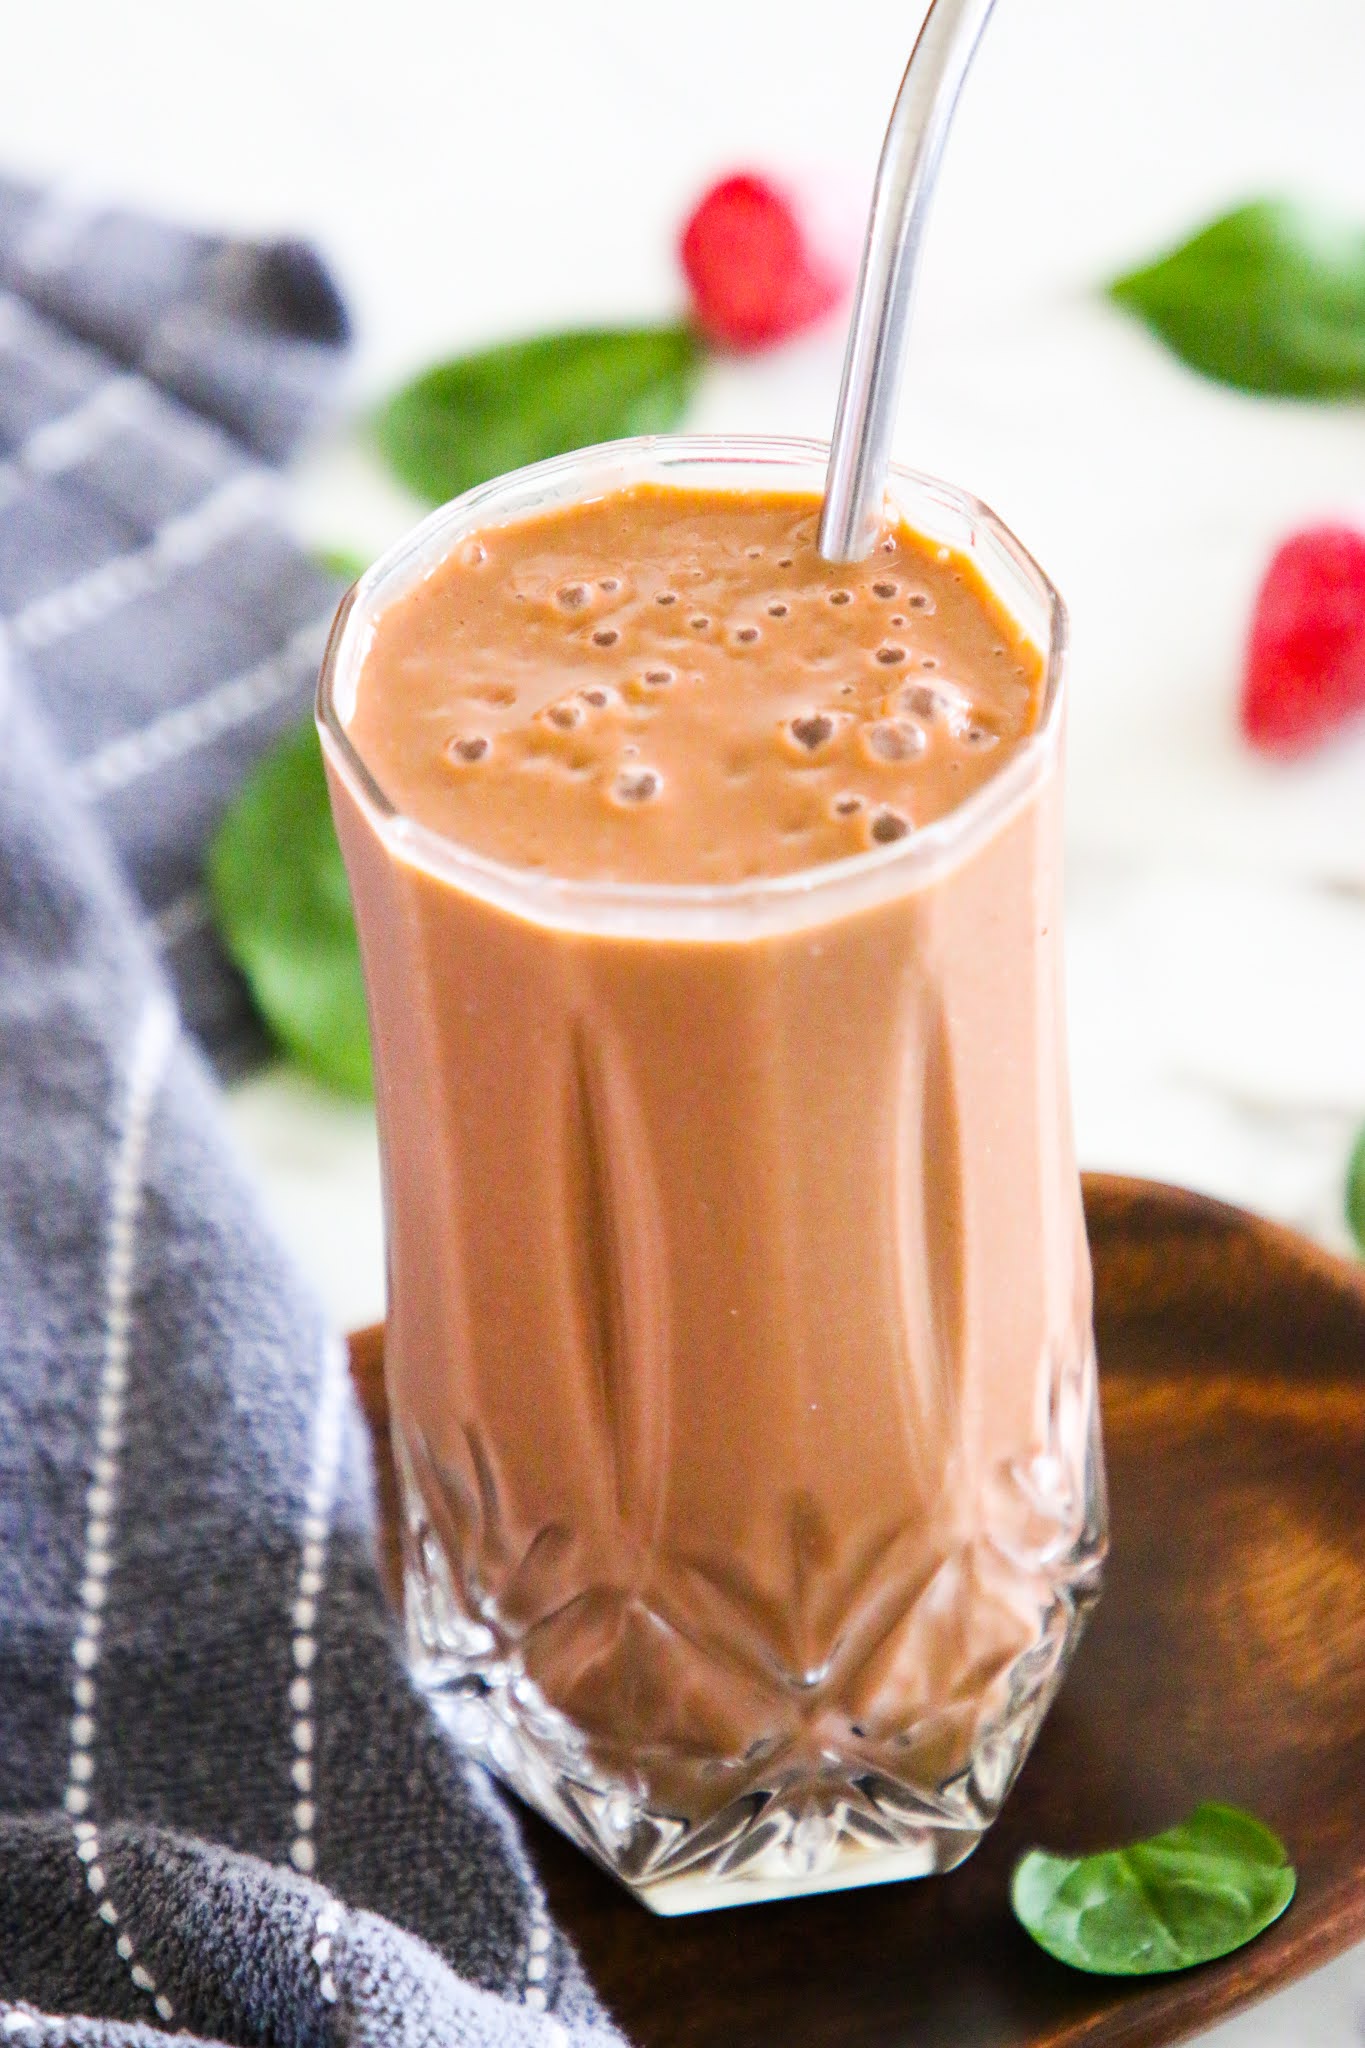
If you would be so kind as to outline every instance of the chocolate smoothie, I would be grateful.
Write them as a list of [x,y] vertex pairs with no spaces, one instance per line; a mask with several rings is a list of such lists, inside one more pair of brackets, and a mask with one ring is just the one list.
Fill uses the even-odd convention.
[[1086,1256],[1068,1114],[1060,1007],[1057,735],[1043,655],[965,553],[892,518],[869,560],[840,570],[818,558],[813,495],[638,483],[468,529],[344,629],[351,661],[324,736],[364,952],[385,1163],[390,1290],[386,1364],[409,1515],[408,1607],[417,1668],[495,1767],[662,1910],[951,1866],[988,1823],[1041,1716],[1102,1551]]
[[926,543],[903,525],[888,531],[869,562],[841,570],[817,556],[818,499],[641,486],[469,538],[375,628],[348,733],[385,793],[410,817],[497,861],[593,881],[724,884],[810,869],[896,840],[950,812],[1002,765],[1036,724],[1043,662],[962,555]]

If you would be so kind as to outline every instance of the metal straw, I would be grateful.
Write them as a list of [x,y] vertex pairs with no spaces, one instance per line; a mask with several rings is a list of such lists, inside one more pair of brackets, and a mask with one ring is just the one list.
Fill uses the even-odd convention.
[[852,562],[868,555],[880,524],[890,447],[903,371],[913,291],[943,149],[965,76],[995,0],[932,0],[912,53],[891,116],[878,169],[853,312],[833,435],[819,539],[819,553],[832,562]]

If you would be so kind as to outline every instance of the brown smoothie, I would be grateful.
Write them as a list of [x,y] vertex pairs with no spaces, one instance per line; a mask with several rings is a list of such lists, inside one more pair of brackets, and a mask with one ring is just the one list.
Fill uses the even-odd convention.
[[[433,1595],[413,1616],[419,1659],[485,1677],[535,1739],[489,1737],[488,1754],[539,1803],[646,1881],[707,1822],[779,1790],[821,1816],[821,1783],[838,1783],[843,1834],[873,1853],[898,1839],[895,1814],[971,1839],[1002,1796],[1071,1626],[1067,1573],[1093,1572],[1082,1475],[1091,1425],[1090,1294],[1061,1048],[1056,734],[985,829],[954,844],[932,831],[1017,761],[1039,722],[1043,661],[966,557],[895,526],[865,563],[837,570],[816,555],[816,499],[643,486],[479,531],[374,616],[343,725],[351,745],[395,811],[463,850],[453,869],[377,817],[334,747],[328,765],[365,954],[385,1161],[390,1291],[387,1363],[419,1574]],[[731,886],[715,901],[598,888],[639,884]]]
[[602,882],[728,883],[814,867],[896,840],[951,811],[1001,766],[1036,723],[1042,661],[966,561],[902,528],[889,532],[868,563],[840,569],[815,553],[819,503],[804,495],[760,497],[643,486],[471,537],[379,624],[349,726],[352,741],[391,800],[410,817],[499,862]]

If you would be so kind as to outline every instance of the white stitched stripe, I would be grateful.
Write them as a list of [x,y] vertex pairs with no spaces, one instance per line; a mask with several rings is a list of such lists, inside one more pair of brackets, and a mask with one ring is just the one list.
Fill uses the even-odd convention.
[[32,651],[45,648],[71,634],[101,621],[135,599],[161,589],[182,570],[205,560],[224,539],[272,514],[279,498],[277,479],[262,471],[249,469],[215,488],[195,508],[167,521],[145,546],[89,570],[61,589],[32,600],[9,622],[17,643]]
[[71,410],[37,427],[11,459],[16,466],[33,474],[55,475],[74,467],[101,446],[110,435],[133,423],[146,408],[147,388],[137,377],[122,373],[111,378]]
[[300,1525],[300,1559],[291,1606],[291,1658],[296,1673],[289,1685],[294,1787],[304,1794],[293,1806],[290,1858],[296,1869],[311,1874],[316,1864],[313,1754],[316,1744],[314,1685],[309,1675],[316,1660],[317,1644],[314,1628],[340,1468],[347,1368],[341,1345],[330,1335],[324,1344],[311,1450],[309,1478]]
[[124,788],[155,769],[197,750],[292,694],[301,669],[316,668],[331,624],[330,615],[309,622],[291,637],[282,650],[256,667],[211,688],[202,698],[162,715],[137,732],[123,736],[74,766],[68,782],[79,800],[94,801]]
[[[109,382],[127,387],[127,420],[177,462],[191,458],[209,465],[221,465],[228,453],[239,453],[237,445],[225,430],[166,395],[154,382],[125,371]],[[0,289],[0,351],[20,353],[50,374],[56,364],[67,363],[74,377],[87,376],[100,359],[72,339],[67,330],[41,314],[17,295]],[[104,385],[73,409],[73,414],[97,402],[108,385]],[[10,461],[24,460],[26,449],[21,449]],[[39,437],[48,431],[46,426],[34,430]]]
[[530,2010],[544,2013],[548,2003],[543,1981],[549,1972],[549,1954],[552,1943],[552,1932],[545,1904],[537,1886],[533,1882],[528,1893],[531,1921],[527,1939],[527,1952],[523,1970],[524,1982],[523,2001]]
[[37,428],[9,459],[0,463],[0,509],[14,500],[33,477],[58,475],[77,466],[100,448],[112,435],[133,423],[149,411],[147,387],[132,375],[120,374],[109,379],[78,404]]
[[334,1970],[334,1937],[341,1931],[342,1923],[341,1913],[335,1902],[330,1902],[319,1911],[315,1923],[315,1941],[309,1955],[319,1971],[319,1992],[325,2003],[336,2003],[339,1995]]
[[[119,1923],[118,1909],[108,1898],[98,1827],[87,1817],[96,1770],[95,1746],[98,1734],[98,1671],[106,1582],[113,1562],[109,1551],[110,1517],[117,1499],[132,1326],[131,1307],[146,1150],[153,1108],[177,1030],[174,1008],[159,993],[149,1001],[138,1023],[131,1051],[108,1186],[104,1284],[103,1349],[97,1392],[98,1448],[87,1493],[80,1609],[71,1655],[76,1669],[71,1688],[73,1702],[64,1807],[72,1819],[75,1850],[101,1919],[111,1927]],[[153,1997],[157,2012],[168,2020],[174,2013],[143,1965],[132,1966],[132,1980]],[[131,1963],[135,1951],[126,1931],[117,1938],[118,1954]]]

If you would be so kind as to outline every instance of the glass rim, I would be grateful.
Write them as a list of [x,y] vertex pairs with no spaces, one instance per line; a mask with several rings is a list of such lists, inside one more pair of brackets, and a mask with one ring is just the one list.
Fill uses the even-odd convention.
[[[547,488],[606,463],[684,464],[825,466],[829,445],[809,438],[720,435],[646,435],[592,446],[505,473],[439,506],[401,536],[354,583],[339,603],[323,657],[314,704],[321,744],[377,832],[395,854],[466,891],[541,924],[649,929],[652,934],[716,932],[717,922],[770,910],[795,915],[835,891],[897,896],[927,885],[991,839],[1030,795],[1057,754],[1062,719],[1068,623],[1064,600],[1031,554],[983,500],[955,485],[900,464],[890,465],[887,493],[913,527],[913,508],[900,502],[894,486],[940,502],[989,532],[1044,603],[1047,618],[1042,699],[1038,721],[1009,762],[945,815],[891,844],[782,874],[722,883],[663,883],[568,877],[497,860],[406,814],[389,798],[352,742],[337,706],[337,682],[355,668],[356,627],[383,611],[382,593],[445,537],[453,542],[493,522],[500,501],[543,483]],[[982,567],[980,573],[999,601],[1012,609]]]

